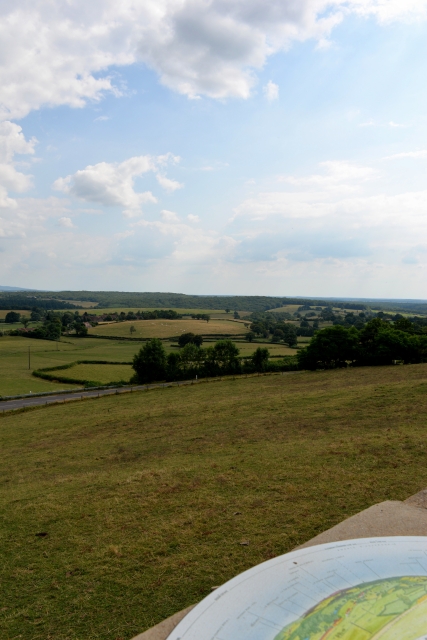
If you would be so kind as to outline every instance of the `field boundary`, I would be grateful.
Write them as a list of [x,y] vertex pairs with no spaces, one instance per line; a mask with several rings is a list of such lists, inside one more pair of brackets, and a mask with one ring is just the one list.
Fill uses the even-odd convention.
[[[141,338],[122,336],[110,336],[95,334],[89,332],[86,336],[83,336],[83,338],[92,338],[112,340],[132,341],[139,342],[146,342],[154,339],[150,337],[146,338]],[[217,338],[218,340],[226,338],[230,338],[241,337],[245,334],[215,334],[201,333],[200,335],[204,338]],[[163,341],[177,341],[180,336],[168,336],[170,337],[157,338]]]
[[84,379],[70,378],[66,376],[56,375],[50,372],[54,372],[72,368],[80,364],[122,365],[132,365],[132,362],[123,362],[99,360],[78,360],[73,362],[61,365],[34,370],[32,373],[33,376],[50,381],[57,381],[69,384],[77,384],[82,385],[86,388],[94,387],[99,388],[102,386],[107,387],[117,387],[129,384],[129,381],[112,381],[106,385],[100,385],[97,381],[93,381]]

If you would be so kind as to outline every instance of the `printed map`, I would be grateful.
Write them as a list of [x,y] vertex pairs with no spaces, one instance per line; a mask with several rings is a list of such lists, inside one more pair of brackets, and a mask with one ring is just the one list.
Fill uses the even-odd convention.
[[353,540],[316,546],[292,552],[261,564],[236,577],[212,593],[188,614],[170,635],[168,640],[427,640],[427,537],[391,537]]

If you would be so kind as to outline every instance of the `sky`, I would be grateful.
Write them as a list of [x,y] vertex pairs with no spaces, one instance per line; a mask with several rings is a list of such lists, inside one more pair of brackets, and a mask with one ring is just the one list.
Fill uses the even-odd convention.
[[0,284],[50,290],[172,291],[193,294],[219,294],[404,298],[427,298],[427,0],[120,0],[69,0],[63,3],[52,0],[0,0]]

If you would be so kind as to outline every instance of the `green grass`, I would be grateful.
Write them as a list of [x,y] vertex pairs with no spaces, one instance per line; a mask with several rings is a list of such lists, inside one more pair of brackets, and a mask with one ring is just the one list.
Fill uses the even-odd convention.
[[[64,389],[72,389],[73,385],[46,381],[32,376],[32,370],[65,364],[79,360],[104,360],[121,362],[131,361],[134,355],[141,347],[141,343],[121,342],[99,339],[63,337],[59,343],[45,340],[40,340],[17,337],[4,336],[0,338],[0,396],[34,393]],[[28,348],[31,348],[31,370],[28,369]],[[71,371],[75,371],[75,368],[64,371],[64,375]],[[111,380],[121,379],[115,377]]]
[[58,375],[62,374],[72,379],[81,380],[89,380],[94,382],[98,382],[102,385],[120,381],[129,382],[130,378],[135,372],[130,365],[93,364],[78,364],[64,371],[58,371]]
[[425,435],[427,400],[427,364],[247,378],[116,396],[0,416],[0,542],[2,589],[0,637],[34,640],[125,640],[210,593],[212,588],[251,566],[285,552],[362,509],[385,499],[404,499],[427,485],[427,449]]
[[[130,362],[143,344],[138,342],[105,340],[97,338],[86,338],[82,339],[64,336],[59,342],[7,336],[2,336],[0,340],[0,396],[24,394],[73,388],[73,385],[59,382],[51,382],[32,376],[32,370],[66,364],[79,360],[105,360],[113,362]],[[92,380],[104,383],[120,380],[122,376],[116,377],[120,371],[114,365],[115,377],[109,378],[110,369],[104,369],[109,365],[77,365],[81,367],[95,366],[93,373],[98,375]],[[270,351],[271,355],[295,355],[295,350],[288,349],[285,345],[265,344]],[[250,355],[259,345],[255,343],[235,342],[243,356]],[[79,380],[80,376],[75,375],[76,367],[62,372],[67,377],[74,377]],[[179,350],[174,344],[167,341],[163,345],[167,352]],[[31,370],[28,369],[28,348],[31,348]],[[123,323],[109,326],[123,327]],[[205,346],[209,346],[215,342],[205,342]],[[234,326],[238,323],[221,323]],[[123,379],[130,379],[130,374]],[[85,376],[81,379],[92,379]]]

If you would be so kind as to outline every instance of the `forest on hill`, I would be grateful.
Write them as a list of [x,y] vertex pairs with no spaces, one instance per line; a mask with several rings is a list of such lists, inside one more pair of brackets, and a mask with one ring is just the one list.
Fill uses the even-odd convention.
[[263,312],[276,309],[286,305],[331,306],[335,308],[363,311],[367,309],[387,310],[396,312],[427,315],[427,302],[417,300],[411,301],[360,300],[346,299],[288,297],[229,295],[189,295],[180,293],[162,292],[80,291],[42,291],[38,292],[30,290],[26,292],[0,292],[0,309],[31,309],[35,307],[47,309],[62,309],[81,308],[82,301],[94,303],[94,308],[117,308],[197,309],[213,310],[228,309],[235,311]]
[[[163,308],[186,309],[202,309],[215,310],[228,308],[234,311],[241,311],[260,312],[279,308],[288,304],[327,305],[331,303],[321,299],[312,299],[288,297],[227,295],[189,295],[180,293],[158,292],[121,292],[99,291],[60,291],[58,292],[42,292],[38,294],[31,293],[31,299],[49,299],[59,301],[66,301],[70,303],[89,302],[96,303],[99,308],[119,307],[128,308]],[[334,302],[334,307],[361,310],[366,308],[366,303],[340,300]],[[9,294],[8,298],[12,299],[14,295]],[[2,299],[0,293],[0,305]],[[21,293],[16,296],[22,297]]]

